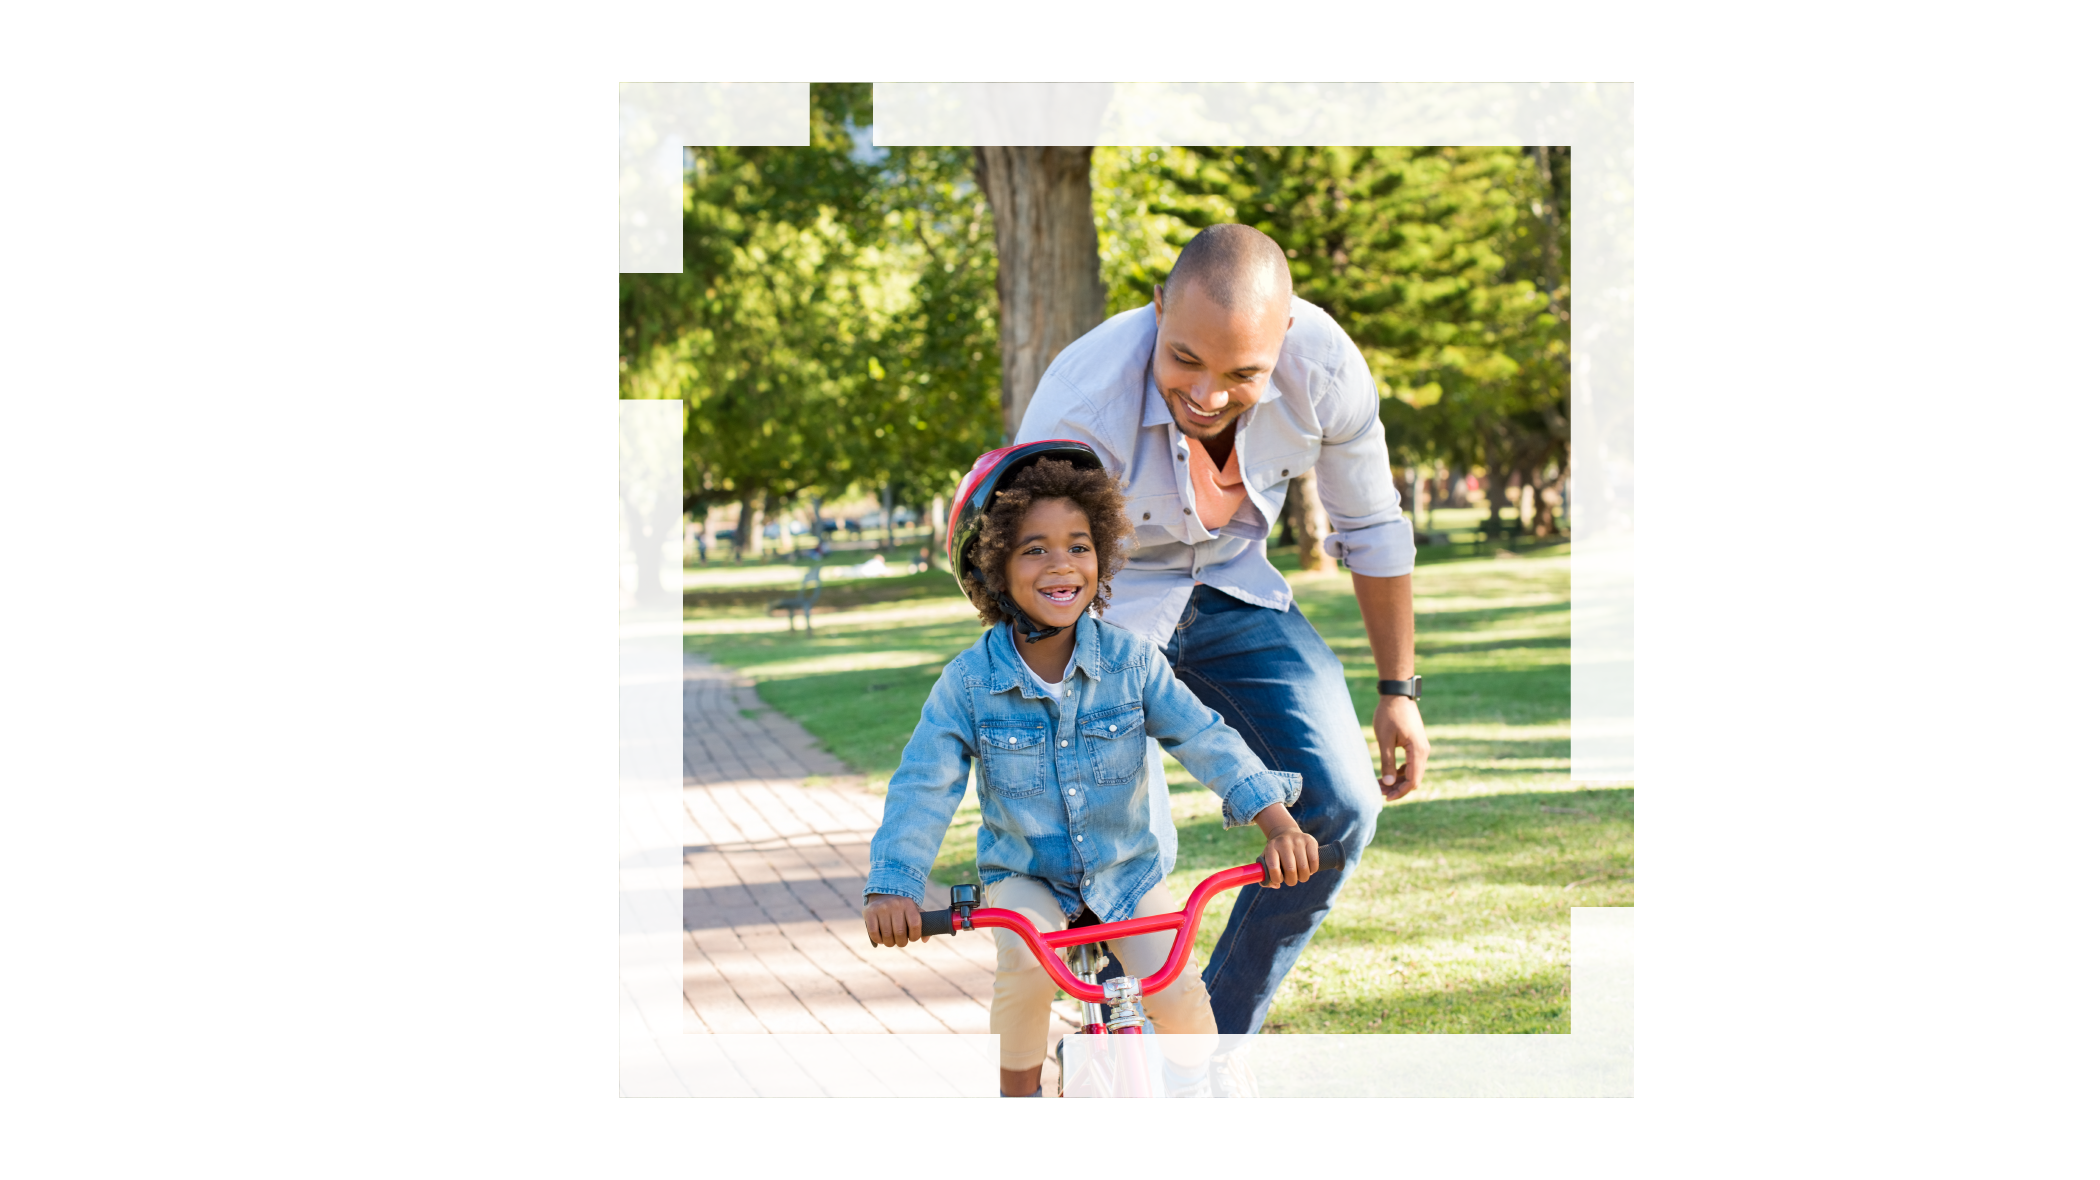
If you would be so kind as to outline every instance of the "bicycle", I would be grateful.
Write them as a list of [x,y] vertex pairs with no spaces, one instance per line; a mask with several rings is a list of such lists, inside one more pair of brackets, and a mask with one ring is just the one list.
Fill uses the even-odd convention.
[[[1217,872],[1198,884],[1181,910],[1111,923],[1093,922],[1043,934],[1019,912],[979,906],[979,887],[973,883],[951,886],[948,909],[920,912],[922,938],[985,927],[1006,929],[1020,936],[1040,965],[1065,992],[1081,1003],[1084,1019],[1080,1035],[1150,1033],[1141,998],[1170,986],[1186,965],[1206,905],[1222,891],[1264,880],[1268,870],[1258,862]],[[1176,929],[1172,950],[1160,969],[1142,979],[1119,975],[1102,982],[1096,978],[1107,961],[1109,940]],[[1102,1078],[1094,1092],[1149,1097],[1154,1089],[1141,1045],[1133,1044],[1132,1051],[1116,1051],[1117,1075],[1112,1084]],[[1339,871],[1343,858],[1339,844],[1320,845],[1316,871]],[[1067,1068],[1066,1037],[1056,1046],[1060,1097],[1066,1096],[1071,1075]]]

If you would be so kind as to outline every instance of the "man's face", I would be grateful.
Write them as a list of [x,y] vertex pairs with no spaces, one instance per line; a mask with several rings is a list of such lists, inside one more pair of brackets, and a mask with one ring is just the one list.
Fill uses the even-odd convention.
[[1162,289],[1155,287],[1155,311],[1159,326],[1154,359],[1155,378],[1179,429],[1187,436],[1201,440],[1218,438],[1262,396],[1292,320],[1286,296],[1257,311],[1227,312],[1192,282],[1170,311],[1165,305]]

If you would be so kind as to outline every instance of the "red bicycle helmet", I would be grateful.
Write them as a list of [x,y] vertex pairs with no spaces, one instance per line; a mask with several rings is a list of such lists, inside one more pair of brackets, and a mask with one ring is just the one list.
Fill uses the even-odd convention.
[[[968,556],[982,530],[983,521],[997,493],[1008,486],[1019,472],[1045,457],[1065,460],[1082,469],[1100,470],[1104,466],[1092,448],[1081,441],[1060,439],[1021,444],[988,452],[980,457],[958,485],[948,526],[948,557],[959,586],[967,592],[967,579],[985,580]],[[1001,595],[1000,606],[1025,627],[1024,641],[1032,643],[1060,632],[1063,627],[1048,627],[1028,617],[1010,595]]]

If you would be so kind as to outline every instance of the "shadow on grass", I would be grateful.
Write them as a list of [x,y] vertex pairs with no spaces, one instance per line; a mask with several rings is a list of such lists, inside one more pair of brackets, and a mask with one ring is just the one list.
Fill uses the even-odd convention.
[[1340,998],[1322,998],[1323,983],[1305,976],[1285,987],[1291,994],[1285,1011],[1270,1017],[1264,1031],[1278,1033],[1329,1033],[1566,1034],[1571,1031],[1570,976],[1564,969],[1527,972],[1511,978],[1462,986],[1419,976],[1395,975],[1385,985],[1355,990]]

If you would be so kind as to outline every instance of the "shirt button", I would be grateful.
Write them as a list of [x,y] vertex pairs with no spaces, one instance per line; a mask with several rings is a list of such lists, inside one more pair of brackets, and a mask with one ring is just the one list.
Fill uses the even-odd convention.
[[1009,744],[1017,744],[1017,737],[1013,737],[1009,736]]
[[1150,519],[1150,512],[1146,512],[1142,514],[1142,519],[1146,520]]
[[1117,726],[1114,723],[1108,726],[1110,732],[1114,732],[1117,730]]
[[1286,477],[1290,475],[1290,472],[1288,468],[1282,470],[1281,474]]
[[1068,788],[1068,795],[1076,796],[1076,789]]
[[1075,838],[1077,842],[1083,842],[1085,836],[1079,835]]
[[1068,740],[1061,739],[1059,744],[1061,748],[1068,746]]
[[1192,515],[1191,510],[1187,508],[1183,508],[1184,515]]

